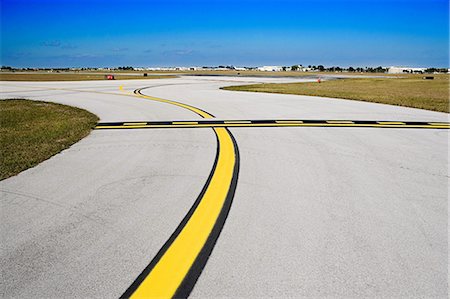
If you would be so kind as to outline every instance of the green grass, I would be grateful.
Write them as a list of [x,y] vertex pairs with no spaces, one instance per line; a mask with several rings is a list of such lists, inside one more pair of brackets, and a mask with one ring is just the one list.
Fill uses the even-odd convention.
[[435,80],[425,80],[421,78],[424,76],[412,75],[402,78],[369,78],[347,79],[318,82],[277,84],[260,84],[226,87],[222,89],[228,90],[276,93],[315,96],[339,98],[380,103],[410,107],[449,113],[449,75],[434,75]]
[[310,72],[288,71],[282,71],[276,72],[268,71],[246,70],[239,71],[235,70],[160,70],[158,71],[114,71],[114,73],[143,73],[163,75],[164,74],[191,75],[201,75],[238,76],[247,77],[245,76],[256,77],[294,77],[317,76],[335,75],[340,76],[379,76],[388,77],[407,76],[411,76],[408,74],[398,74],[376,73],[364,73],[336,72]]
[[18,99],[0,100],[0,142],[1,146],[0,157],[0,180],[13,176],[24,170],[34,166],[67,148],[89,134],[98,120],[96,116],[84,110],[63,105],[38,101],[33,101]]
[[181,74],[204,75],[216,75],[233,76],[270,77],[294,77],[317,76],[335,75],[342,76],[395,76],[397,75],[382,73],[360,73],[338,72],[310,72],[288,71],[280,71],[276,72],[268,71],[260,71],[252,70],[238,71],[234,70],[212,71],[197,70],[195,71],[174,71],[171,73]]
[[[0,81],[76,81],[99,80],[105,80],[105,75],[97,74],[88,74],[66,73],[0,73]],[[115,75],[115,80],[126,80],[149,79],[159,79],[174,78],[177,76],[169,75],[150,75],[146,77],[135,75]]]

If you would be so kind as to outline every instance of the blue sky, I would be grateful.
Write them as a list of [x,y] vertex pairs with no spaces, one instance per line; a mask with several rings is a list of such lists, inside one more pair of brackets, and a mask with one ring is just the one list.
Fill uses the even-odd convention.
[[385,66],[394,65],[447,67],[449,63],[449,9],[447,0],[240,0],[184,0],[130,0],[126,1],[110,0],[1,0],[1,64],[19,67],[55,67],[120,66],[124,65],[141,66],[172,66],[176,65],[197,66],[230,65],[241,66],[311,64],[350,66]]

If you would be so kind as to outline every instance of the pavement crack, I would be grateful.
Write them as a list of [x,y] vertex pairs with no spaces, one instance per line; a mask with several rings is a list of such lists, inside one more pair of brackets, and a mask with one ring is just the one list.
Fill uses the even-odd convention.
[[[0,188],[0,192],[23,197],[48,204],[54,206],[61,208],[89,221],[97,224],[103,226],[108,226],[103,223],[96,220],[84,214],[77,211],[73,206],[69,206],[65,205],[46,199],[37,196],[19,192],[1,189]],[[1,201],[8,204],[13,204],[14,200],[8,199],[4,198],[6,197],[1,197]]]

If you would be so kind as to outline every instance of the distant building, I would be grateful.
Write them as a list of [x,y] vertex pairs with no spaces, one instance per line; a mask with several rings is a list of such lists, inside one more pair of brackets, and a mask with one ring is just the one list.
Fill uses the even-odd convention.
[[257,70],[262,71],[271,71],[276,72],[284,70],[282,66],[261,66],[263,67],[258,67]]
[[388,68],[388,73],[392,74],[411,73],[424,73],[426,69],[427,68],[423,68],[405,67],[400,67],[392,66]]

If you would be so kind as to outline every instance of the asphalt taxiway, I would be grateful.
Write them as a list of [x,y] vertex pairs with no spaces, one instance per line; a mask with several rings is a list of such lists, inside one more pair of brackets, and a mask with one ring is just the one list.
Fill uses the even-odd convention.
[[[224,91],[221,86],[262,82],[295,82],[303,79],[275,78],[181,77],[172,79],[68,82],[0,82],[1,98],[25,98],[55,102],[83,108],[98,115],[101,123],[90,135],[68,149],[35,167],[0,182],[2,296],[24,298],[106,298],[135,295],[189,295],[193,298],[239,297],[321,297],[340,298],[447,297],[448,128],[416,127],[412,125],[447,126],[448,114],[409,108],[346,100],[303,96]],[[171,127],[141,128],[160,122]],[[101,128],[102,123],[131,128]],[[254,126],[259,121],[265,121],[266,126]],[[315,121],[316,126],[307,126],[308,121]],[[209,122],[219,122],[221,126],[212,126]]]

